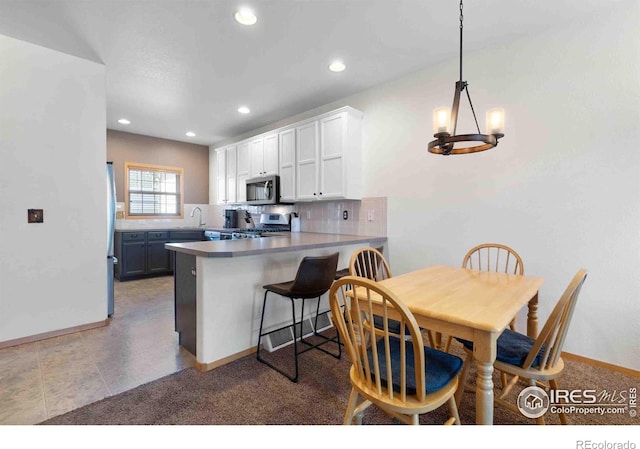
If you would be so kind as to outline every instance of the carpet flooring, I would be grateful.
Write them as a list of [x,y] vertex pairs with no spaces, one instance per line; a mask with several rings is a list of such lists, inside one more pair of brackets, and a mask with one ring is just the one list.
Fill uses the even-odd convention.
[[[319,425],[334,425],[342,423],[350,390],[348,373],[350,364],[345,354],[338,360],[318,351],[310,351],[300,356],[300,378],[298,384],[292,382],[260,362],[252,355],[205,373],[190,368],[45,421],[44,425]],[[567,389],[592,389],[598,392],[625,394],[632,388],[638,388],[639,379],[573,361],[566,361],[564,377],[560,379],[560,387]],[[633,417],[627,409],[623,414],[567,414],[571,424],[590,425],[629,425],[640,424],[639,417]],[[495,408],[494,423],[507,425],[534,424],[532,420],[501,408]],[[473,424],[475,420],[475,394],[466,393],[460,408],[461,424]],[[399,423],[371,405],[365,412],[363,424],[391,425]],[[420,417],[421,424],[442,424],[447,418],[447,408],[444,406]],[[285,348],[268,355],[275,363],[292,365],[292,348]],[[548,424],[559,424],[558,417],[547,412],[546,418]],[[499,385],[499,378],[494,373],[494,383]],[[461,355],[462,351],[456,347],[451,350]],[[472,368],[471,381],[475,374]]]

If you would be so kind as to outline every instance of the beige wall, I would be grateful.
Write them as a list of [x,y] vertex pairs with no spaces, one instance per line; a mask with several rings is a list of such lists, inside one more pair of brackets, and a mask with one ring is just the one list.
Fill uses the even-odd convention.
[[178,167],[184,168],[184,203],[207,204],[209,192],[209,148],[205,146],[110,130],[107,130],[107,161],[113,161],[115,175],[117,202],[124,202],[124,162],[131,162]]

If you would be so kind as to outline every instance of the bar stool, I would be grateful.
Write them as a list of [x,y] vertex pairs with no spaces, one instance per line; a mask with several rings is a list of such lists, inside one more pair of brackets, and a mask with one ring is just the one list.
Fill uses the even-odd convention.
[[[317,349],[339,359],[341,355],[341,346],[339,336],[330,338],[320,334],[316,331],[321,296],[328,291],[334,280],[338,263],[339,253],[335,253],[327,256],[311,257],[304,257],[299,266],[295,279],[291,281],[262,286],[265,290],[257,349],[257,360],[267,365],[288,378],[293,382],[297,382],[299,373],[298,362],[298,355],[312,349]],[[292,323],[294,339],[294,351],[295,375],[292,376],[261,357],[260,352],[262,337],[270,332],[263,333],[263,326],[268,292],[274,293],[290,300],[292,308]],[[305,299],[318,298],[315,318],[314,335],[324,340],[316,345],[303,339],[304,306]],[[298,350],[298,338],[295,331],[296,320],[295,299],[302,299],[302,307],[300,323],[300,332],[299,336],[300,342],[308,346],[303,350]],[[330,342],[337,342],[338,354],[333,354],[320,346]]]

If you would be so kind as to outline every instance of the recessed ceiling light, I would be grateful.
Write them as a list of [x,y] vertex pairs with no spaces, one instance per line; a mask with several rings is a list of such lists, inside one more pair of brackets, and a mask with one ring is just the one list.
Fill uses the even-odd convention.
[[188,132],[186,132],[185,135],[189,137],[194,137],[197,135],[194,132],[190,131]]
[[235,14],[235,20],[241,24],[251,26],[249,25],[254,25],[257,21],[257,17],[251,9],[247,8],[240,8]]
[[124,118],[122,118],[118,120],[118,123],[122,124],[127,125],[131,123],[130,121]]
[[346,65],[341,61],[334,61],[329,65],[329,69],[334,72],[341,72],[345,70],[346,69]]
[[242,106],[238,108],[238,112],[243,114],[247,114],[250,113],[250,109],[249,108],[245,106]]

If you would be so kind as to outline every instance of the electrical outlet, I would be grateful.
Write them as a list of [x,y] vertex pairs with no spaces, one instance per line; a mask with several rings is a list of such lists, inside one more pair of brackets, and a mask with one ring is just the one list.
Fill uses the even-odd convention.
[[306,216],[307,220],[310,220],[311,218],[311,211],[309,210],[306,211]]
[[375,215],[374,210],[369,210],[367,216],[367,220],[370,221],[374,221]]

